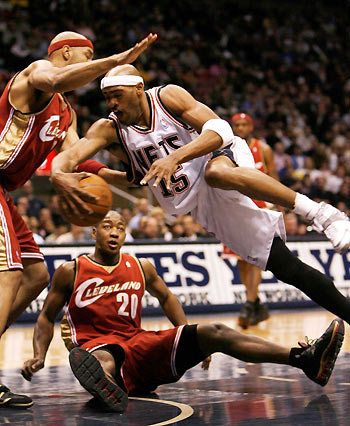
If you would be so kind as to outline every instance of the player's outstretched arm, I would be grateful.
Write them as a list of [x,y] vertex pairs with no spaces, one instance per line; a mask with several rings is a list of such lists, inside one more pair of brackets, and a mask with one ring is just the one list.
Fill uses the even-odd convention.
[[[225,123],[210,108],[194,99],[186,90],[178,86],[170,85],[162,89],[160,94],[162,102],[173,115],[180,118],[183,122],[202,133],[191,142],[173,152],[166,157],[155,161],[140,183],[145,185],[150,179],[155,178],[153,186],[158,186],[161,180],[164,178],[168,189],[170,186],[170,180],[171,176],[176,170],[179,164],[186,162],[194,158],[200,157],[209,153],[219,148],[223,144],[223,140],[219,134],[214,131],[204,129],[203,125],[211,120]],[[231,129],[229,124],[227,123],[228,128]],[[232,138],[233,141],[233,134],[231,130]]]
[[53,159],[51,167],[51,181],[62,202],[62,212],[68,217],[74,215],[78,216],[82,213],[85,214],[91,211],[85,202],[93,201],[92,196],[78,187],[79,180],[86,176],[86,173],[72,173],[79,164],[92,157],[100,150],[104,148],[116,140],[116,132],[113,124],[110,120],[102,119],[94,123],[89,129],[86,136],[72,144],[65,142],[60,153]]
[[131,48],[121,53],[112,55],[108,57],[90,61],[87,57],[87,62],[72,64],[62,67],[56,67],[49,61],[45,60],[41,60],[33,63],[26,71],[29,83],[36,89],[45,92],[54,93],[52,92],[62,93],[76,89],[94,80],[114,67],[120,65],[133,62],[143,52],[157,39],[157,35],[151,33],[139,43],[137,43]]
[[74,279],[74,262],[67,262],[59,267],[54,274],[52,284],[44,303],[43,309],[39,316],[35,326],[33,340],[33,349],[34,353],[32,358],[24,362],[22,369],[22,375],[26,380],[30,381],[35,373],[44,367],[46,355],[54,333],[54,324],[56,319],[67,300],[67,297],[72,291]]
[[153,265],[146,259],[142,258],[140,261],[145,274],[146,286],[146,290],[153,296],[157,298],[165,314],[174,326],[182,325],[187,324],[187,320],[184,312],[178,300],[175,295],[171,292],[157,272]]

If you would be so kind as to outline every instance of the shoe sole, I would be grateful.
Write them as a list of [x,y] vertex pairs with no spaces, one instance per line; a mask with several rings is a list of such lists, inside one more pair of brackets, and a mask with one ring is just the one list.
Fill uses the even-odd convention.
[[238,320],[238,324],[241,328],[246,329],[248,328],[251,323],[249,318],[247,318],[239,317]]
[[253,319],[254,320],[249,323],[252,325],[256,325],[261,322],[266,320],[271,317],[270,316],[269,312],[265,312],[264,315],[261,316],[255,320]]
[[111,410],[117,412],[124,412],[128,404],[128,398],[125,392],[115,383],[107,377],[100,363],[93,355],[81,348],[73,348],[69,355],[69,361],[73,373],[80,383],[89,393],[95,397],[107,407]]
[[0,403],[0,410],[1,408],[1,407],[6,408],[24,409],[25,409],[29,408],[33,406],[33,402],[27,403],[15,403],[7,402],[5,403]]
[[332,336],[328,345],[324,351],[321,358],[319,370],[314,380],[322,386],[325,386],[328,382],[332,372],[341,347],[343,342],[344,336],[344,323],[341,319],[336,319],[332,321],[333,329]]

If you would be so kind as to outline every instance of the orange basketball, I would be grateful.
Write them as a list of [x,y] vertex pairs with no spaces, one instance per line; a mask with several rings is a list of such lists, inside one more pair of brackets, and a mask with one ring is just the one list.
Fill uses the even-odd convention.
[[112,203],[112,193],[106,181],[102,178],[94,174],[90,176],[82,179],[79,183],[79,188],[96,196],[99,198],[93,203],[85,201],[85,204],[94,212],[91,214],[81,214],[81,217],[69,217],[69,221],[75,225],[84,226],[89,226],[97,224],[101,220],[103,219],[107,212],[111,209]]

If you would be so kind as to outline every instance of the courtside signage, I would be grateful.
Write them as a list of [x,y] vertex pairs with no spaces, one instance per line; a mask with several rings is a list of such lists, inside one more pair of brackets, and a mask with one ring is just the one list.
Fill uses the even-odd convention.
[[[245,301],[245,288],[241,282],[235,257],[221,258],[222,247],[220,243],[212,243],[203,243],[152,245],[125,245],[122,250],[139,258],[144,257],[153,263],[159,274],[177,297],[187,313],[195,313],[215,311],[239,310],[241,306]],[[288,242],[289,249],[296,253],[303,261],[328,275],[335,283],[337,287],[346,297],[350,297],[350,251],[343,255],[336,254],[329,241]],[[298,289],[280,282],[270,272],[264,271],[262,283],[259,287],[259,298],[273,308],[312,306],[314,303]],[[79,256],[93,251],[93,246],[63,247],[46,246],[41,248],[51,277],[61,263]],[[44,290],[40,296],[35,300],[21,317],[22,321],[35,320],[42,307],[47,290]],[[146,293],[143,299],[143,311],[145,315],[161,313],[158,300]]]

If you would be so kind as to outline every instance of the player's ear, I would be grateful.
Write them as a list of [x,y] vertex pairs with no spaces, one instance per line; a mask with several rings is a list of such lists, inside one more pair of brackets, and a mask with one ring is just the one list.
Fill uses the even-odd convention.
[[71,58],[72,54],[72,50],[70,46],[68,45],[64,45],[62,48],[62,54],[65,60],[67,61]]
[[92,230],[92,237],[95,241],[96,239],[96,227],[93,227]]
[[136,92],[138,95],[143,93],[144,89],[144,84],[142,82],[138,82],[140,83],[137,83],[136,88]]

